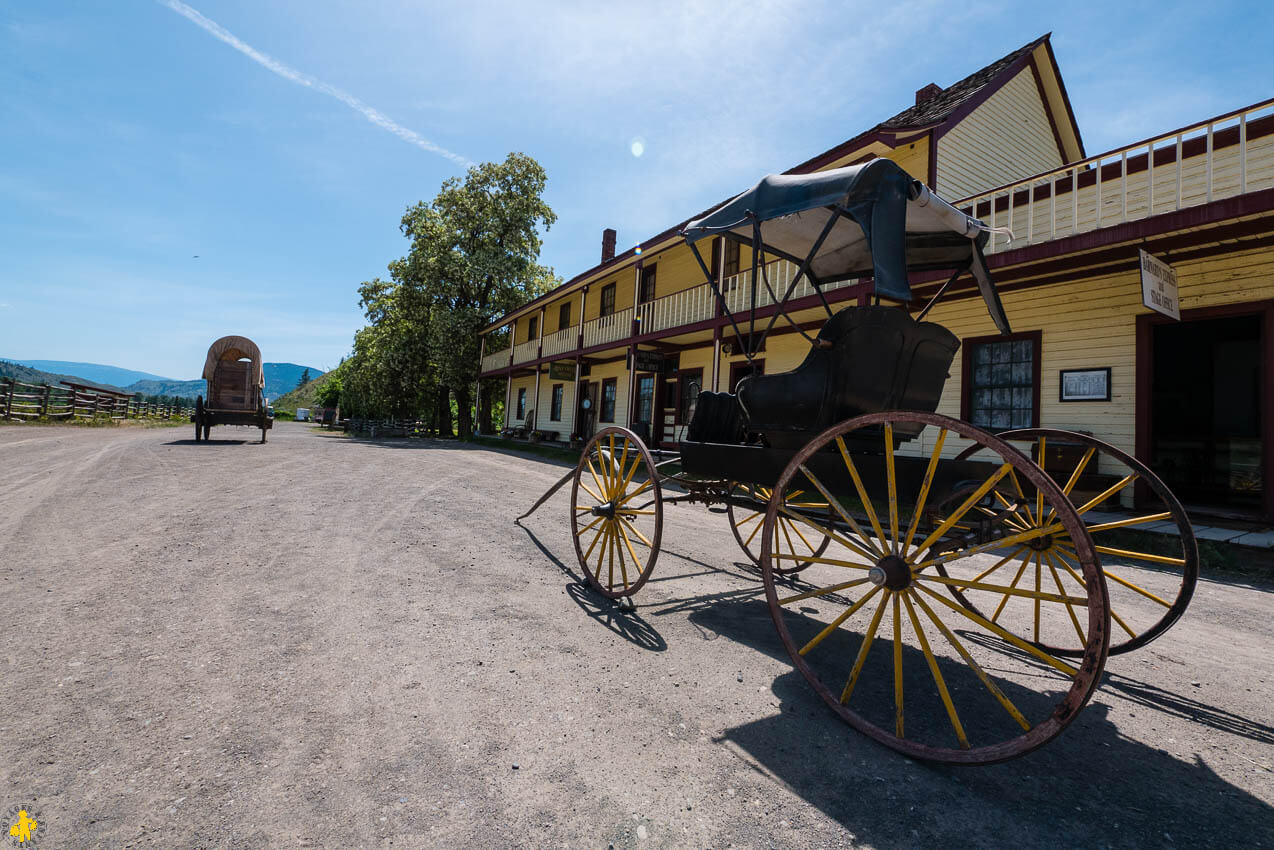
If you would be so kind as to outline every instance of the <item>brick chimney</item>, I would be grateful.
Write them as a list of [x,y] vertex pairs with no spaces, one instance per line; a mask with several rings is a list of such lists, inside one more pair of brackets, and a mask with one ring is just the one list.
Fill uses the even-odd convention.
[[615,229],[609,228],[603,229],[601,255],[601,262],[605,263],[615,258],[617,233]]
[[915,91],[915,103],[917,106],[941,93],[945,90],[933,82]]

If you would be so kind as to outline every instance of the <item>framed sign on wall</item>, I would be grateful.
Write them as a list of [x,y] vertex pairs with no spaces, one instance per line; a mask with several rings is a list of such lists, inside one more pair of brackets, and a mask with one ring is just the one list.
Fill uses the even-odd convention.
[[1111,401],[1111,367],[1101,367],[1103,368],[1059,370],[1059,402],[1096,401]]

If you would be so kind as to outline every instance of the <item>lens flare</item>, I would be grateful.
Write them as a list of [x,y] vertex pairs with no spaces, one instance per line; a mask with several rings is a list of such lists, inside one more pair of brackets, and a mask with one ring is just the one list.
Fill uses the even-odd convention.
[[644,139],[640,137],[636,137],[631,141],[630,148],[632,155],[636,158],[640,158],[644,153],[646,144]]

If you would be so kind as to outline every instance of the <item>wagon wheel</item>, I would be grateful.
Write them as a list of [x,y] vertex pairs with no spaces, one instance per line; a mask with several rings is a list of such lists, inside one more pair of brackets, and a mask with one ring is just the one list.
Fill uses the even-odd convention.
[[201,433],[203,433],[203,439],[206,439],[206,432],[203,431],[203,419],[204,407],[203,398],[200,394],[196,400],[194,419],[195,427],[195,442],[201,441]]
[[[1053,429],[1038,428],[1010,431],[998,435],[1020,446],[1026,442],[1033,457],[1046,459],[1048,447],[1079,443],[1084,447],[1082,456],[1054,474],[1086,526],[1107,581],[1112,618],[1110,654],[1116,654],[1142,647],[1170,628],[1187,608],[1197,581],[1199,566],[1198,546],[1186,511],[1167,486],[1144,464],[1115,447],[1086,435]],[[1044,537],[1048,545],[1021,551],[1022,559],[1009,559],[988,575],[1021,580],[1033,558],[1045,567],[1025,579],[1037,589],[1064,587],[1072,590],[1084,584],[1076,569],[1074,542],[1060,533]],[[1055,655],[1076,656],[1082,652],[1084,632],[1064,616],[1055,622],[1031,623],[1031,631],[1022,635]],[[1118,506],[1126,495],[1128,503],[1139,480],[1152,494],[1152,504],[1123,517],[1103,514],[1101,506]],[[1053,520],[1028,498],[1013,523],[1022,528],[1037,528]],[[953,595],[972,610],[998,603],[989,597],[950,586]],[[976,445],[965,450],[959,457],[977,459],[983,454]],[[1157,532],[1136,534],[1139,528],[1155,525]]]
[[654,460],[640,438],[625,428],[612,426],[599,431],[586,445],[574,475],[571,498],[571,528],[578,560],[589,584],[601,594],[614,599],[633,595],[649,579],[659,551],[662,529],[662,500]]
[[[748,484],[735,484],[731,491],[731,499],[727,503],[728,518],[735,537],[743,551],[753,563],[759,566],[760,534],[764,521],[766,508],[772,493],[771,489]],[[774,571],[780,575],[798,572],[813,563],[804,556],[820,556],[831,542],[831,537],[815,533],[797,520],[781,516],[779,522],[779,546],[785,557],[776,560]],[[832,517],[830,504],[816,491],[807,492],[795,491],[790,494],[785,508],[803,514],[810,514],[826,524]]]
[[[815,489],[835,508],[835,521],[827,525],[785,510],[781,497],[770,500],[761,539],[763,579],[770,610],[781,639],[800,673],[840,718],[877,741],[909,756],[939,762],[977,764],[1003,761],[1031,751],[1060,734],[1095,691],[1107,655],[1110,619],[1106,586],[1083,523],[1063,492],[1027,456],[983,430],[939,414],[887,412],[861,416],[824,430],[790,460],[775,487],[776,493]],[[1073,662],[1019,638],[1020,624],[985,617],[953,601],[943,588],[957,580],[941,575],[935,567],[994,564],[1004,551],[1030,545],[1045,532],[1014,528],[1011,511],[979,525],[973,534],[961,534],[954,526],[1004,480],[1038,487],[1045,507],[1054,511],[1052,526],[1070,535],[1085,585],[1065,593],[1037,591],[986,579],[961,581],[961,586],[1059,609],[1086,625],[1083,659]],[[775,560],[785,557],[776,544],[778,518],[784,514],[832,538],[831,544],[796,581],[776,579]],[[927,503],[974,473],[978,482],[962,502],[935,523]],[[983,448],[985,465],[958,464],[941,453],[959,438]],[[914,434],[925,428],[924,441],[901,452],[895,447],[894,434]]]

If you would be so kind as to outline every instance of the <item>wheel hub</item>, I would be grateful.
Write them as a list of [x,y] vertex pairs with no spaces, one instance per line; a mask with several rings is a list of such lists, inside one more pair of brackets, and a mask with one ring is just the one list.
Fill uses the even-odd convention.
[[1054,539],[1052,534],[1047,534],[1031,539],[1027,542],[1028,547],[1034,551],[1039,552],[1047,551],[1053,547]]
[[599,505],[593,506],[590,510],[590,515],[604,517],[608,519],[614,519],[616,514],[616,507],[615,502],[611,501]]
[[875,585],[882,586],[895,591],[904,589],[910,585],[912,580],[910,565],[899,556],[890,554],[881,559],[869,571],[868,578]]

